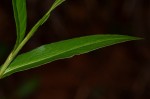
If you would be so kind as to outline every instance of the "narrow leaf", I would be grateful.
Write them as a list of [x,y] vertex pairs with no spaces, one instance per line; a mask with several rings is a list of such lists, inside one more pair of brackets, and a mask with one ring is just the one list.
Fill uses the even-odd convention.
[[14,15],[16,26],[17,36],[16,45],[14,46],[18,46],[24,38],[26,30],[27,19],[26,4],[26,0],[12,0],[13,7]]
[[66,40],[58,42],[45,45],[44,45],[29,52],[22,54],[17,57],[16,58],[10,65],[5,72],[3,76],[4,77],[12,74],[16,72],[23,71],[32,68],[34,68],[47,63],[60,59],[68,58],[74,56],[74,55],[78,55],[92,51],[97,49],[123,42],[133,40],[138,40],[139,38],[129,36],[117,35],[91,35],[93,36],[88,36]]

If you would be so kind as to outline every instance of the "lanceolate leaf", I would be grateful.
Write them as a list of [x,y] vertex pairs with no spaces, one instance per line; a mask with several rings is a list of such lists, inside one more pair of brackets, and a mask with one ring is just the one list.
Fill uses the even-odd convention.
[[26,0],[12,0],[13,7],[14,15],[16,26],[17,36],[16,47],[19,45],[24,38],[26,30],[27,19],[26,4]]
[[134,40],[138,40],[139,38],[129,36],[117,35],[94,35],[92,36],[88,36],[66,40],[58,42],[45,45],[44,45],[29,52],[22,54],[17,57],[16,58],[10,65],[5,72],[3,76],[4,77],[13,74],[13,73],[37,67],[43,64],[44,64],[60,59],[68,58],[74,56],[74,55],[78,55],[89,52],[95,50],[99,48],[101,48],[115,44],[127,41]]

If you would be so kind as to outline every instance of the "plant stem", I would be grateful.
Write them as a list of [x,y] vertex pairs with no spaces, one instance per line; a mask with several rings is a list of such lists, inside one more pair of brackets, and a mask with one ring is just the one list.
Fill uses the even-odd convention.
[[32,28],[31,30],[21,43],[20,43],[16,49],[11,52],[4,63],[0,69],[0,79],[1,79],[3,75],[7,68],[17,55],[22,48],[32,36],[33,35],[35,31],[32,31]]
[[46,15],[42,17],[42,19],[38,21],[35,25],[26,36],[22,42],[20,43],[16,49],[14,47],[14,50],[10,53],[8,57],[0,69],[0,79],[1,79],[4,73],[10,64],[14,59],[22,48],[34,34],[37,30],[40,25],[42,25],[44,19],[46,21],[49,16],[49,13],[46,13]]
[[0,79],[1,79],[6,70],[10,64],[14,59],[22,48],[34,34],[37,30],[49,17],[52,10],[53,10],[59,5],[66,0],[62,0],[58,1],[56,0],[52,6],[44,16],[38,21],[26,36],[23,40],[18,46],[18,47],[15,46],[13,51],[11,52],[6,60],[0,69]]
[[0,70],[0,78],[1,78],[6,69],[13,59],[13,52],[12,54],[13,50],[9,55],[8,57],[2,66]]
[[[7,68],[14,59],[19,52],[22,48],[33,35],[36,31],[37,29],[41,24],[39,23],[42,23],[42,20],[39,20],[37,23],[30,31],[24,39],[18,46],[18,47],[11,52],[6,60],[0,69],[0,79],[1,79],[3,75]],[[43,19],[47,19],[48,18],[44,16]]]

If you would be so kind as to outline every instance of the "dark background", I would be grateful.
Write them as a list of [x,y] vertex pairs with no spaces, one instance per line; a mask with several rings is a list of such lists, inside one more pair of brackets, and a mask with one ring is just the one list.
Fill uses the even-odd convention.
[[[138,41],[133,41],[115,45],[94,51],[87,54],[76,56],[72,58],[68,59],[59,60],[37,68],[17,73],[10,76],[1,80],[0,81],[0,99],[150,99],[150,0],[68,0],[57,8],[52,14],[49,20],[41,27],[30,41],[26,45],[20,53],[26,52],[41,45],[66,39],[82,36],[96,34],[121,34],[142,37],[145,39]],[[1,0],[0,3],[0,63],[2,64],[12,48],[15,42],[16,37],[15,30],[15,24],[12,11],[11,0]],[[54,0],[27,0],[28,18],[28,27],[27,31],[29,31],[34,24],[39,20],[49,8],[53,1]]]

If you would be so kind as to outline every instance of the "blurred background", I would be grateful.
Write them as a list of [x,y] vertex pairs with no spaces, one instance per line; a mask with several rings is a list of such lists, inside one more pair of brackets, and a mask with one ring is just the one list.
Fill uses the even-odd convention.
[[[31,50],[43,44],[54,42],[71,38],[88,35],[97,34],[121,34],[141,37],[145,40],[127,42],[125,43],[119,44],[101,49],[85,54],[73,57],[74,58],[60,60],[47,64],[38,68],[33,69],[17,73],[14,74],[1,80],[0,81],[0,99],[150,99],[150,0],[65,0],[67,1],[57,8],[52,14],[49,20],[41,27],[30,41],[26,45],[20,53],[23,53]],[[0,63],[2,64],[13,47],[16,38],[15,25],[11,3],[11,0],[1,0],[0,3]],[[52,0],[27,0],[28,18],[28,26],[27,33],[31,28],[47,11],[54,1]]]

